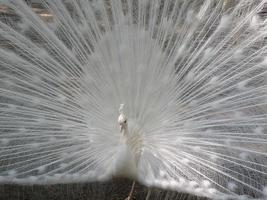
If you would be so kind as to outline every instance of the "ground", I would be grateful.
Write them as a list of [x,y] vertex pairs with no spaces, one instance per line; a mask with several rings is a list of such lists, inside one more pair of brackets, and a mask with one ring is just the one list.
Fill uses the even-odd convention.
[[[128,195],[131,189],[132,181],[125,179],[114,179],[104,183],[88,183],[51,185],[45,186],[39,186],[35,185],[31,186],[5,185],[0,185],[0,200],[124,200]],[[205,200],[205,198],[200,198],[185,194],[170,191],[166,191],[152,187],[150,195],[149,200],[156,200],[160,199],[167,200],[177,199],[182,200]],[[148,188],[137,183],[134,191],[133,200],[147,200]]]

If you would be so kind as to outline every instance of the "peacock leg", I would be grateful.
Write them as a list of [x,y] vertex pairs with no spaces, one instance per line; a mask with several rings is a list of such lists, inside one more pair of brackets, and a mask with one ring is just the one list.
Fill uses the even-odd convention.
[[131,190],[128,196],[125,200],[131,200],[134,189],[135,185],[135,181],[133,181],[132,185]]

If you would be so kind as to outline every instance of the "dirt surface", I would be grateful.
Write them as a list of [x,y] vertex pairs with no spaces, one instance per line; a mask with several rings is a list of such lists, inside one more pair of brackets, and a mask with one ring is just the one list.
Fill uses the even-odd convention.
[[[114,179],[104,183],[88,183],[74,184],[52,185],[41,186],[39,185],[28,186],[14,185],[0,185],[0,200],[124,200],[128,195],[131,189],[132,184],[132,180],[122,179]],[[133,200],[156,200],[160,199],[169,200],[175,199],[184,200],[207,200],[207,199],[179,193],[170,191],[166,191],[155,188],[151,188],[149,192],[148,188],[137,183],[134,192],[133,196]],[[148,198],[149,193],[151,194]]]

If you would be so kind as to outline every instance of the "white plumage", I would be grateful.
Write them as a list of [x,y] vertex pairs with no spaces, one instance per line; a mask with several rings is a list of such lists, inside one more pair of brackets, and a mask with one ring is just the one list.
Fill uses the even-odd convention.
[[[136,180],[145,185],[186,192],[215,199],[262,199],[266,198],[267,173],[267,106],[267,58],[266,38],[267,32],[266,21],[258,15],[264,6],[265,0],[239,0],[235,1],[217,0],[78,0],[40,0],[39,9],[20,0],[1,0],[0,37],[0,183],[46,184],[88,181],[103,181],[113,177],[122,176]],[[121,103],[125,104],[124,108],[117,109]]]

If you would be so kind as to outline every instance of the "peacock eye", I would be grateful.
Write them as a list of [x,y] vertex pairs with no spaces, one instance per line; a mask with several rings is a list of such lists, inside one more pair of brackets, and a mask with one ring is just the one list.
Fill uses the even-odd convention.
[[127,120],[124,120],[124,123],[127,123]]

